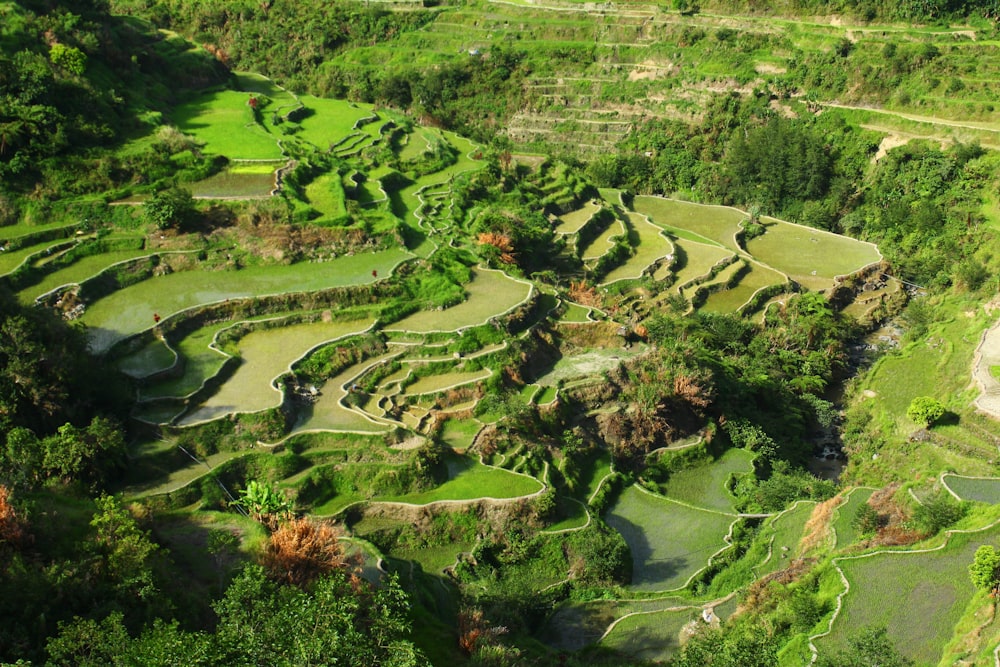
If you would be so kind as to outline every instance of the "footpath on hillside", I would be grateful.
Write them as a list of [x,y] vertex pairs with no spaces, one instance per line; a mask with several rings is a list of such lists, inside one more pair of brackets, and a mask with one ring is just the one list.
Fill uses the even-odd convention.
[[995,367],[1000,367],[1000,319],[984,333],[982,339],[974,357],[972,374],[980,389],[980,395],[975,401],[975,405],[979,410],[996,419],[1000,419],[1000,380],[990,370]]

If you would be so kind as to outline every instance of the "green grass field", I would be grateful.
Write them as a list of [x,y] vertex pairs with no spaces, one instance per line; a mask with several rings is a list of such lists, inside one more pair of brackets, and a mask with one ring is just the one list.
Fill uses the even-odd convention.
[[882,258],[875,245],[816,229],[767,218],[765,222],[766,233],[747,242],[747,249],[753,256],[772,267],[789,275],[792,279],[810,289],[823,289],[832,286],[835,276],[850,274]]
[[622,534],[631,549],[633,561],[633,574],[631,588],[641,591],[664,591],[682,588],[699,571],[706,566],[710,557],[726,545],[725,538],[735,517],[712,512],[690,508],[673,501],[644,492],[633,486],[624,491],[605,517],[607,523]]
[[379,499],[384,501],[401,502],[420,505],[434,502],[452,500],[472,500],[480,498],[515,498],[532,494],[542,489],[542,484],[533,478],[498,468],[489,467],[469,458],[456,456],[448,459],[449,480],[431,491]]
[[242,362],[232,377],[223,384],[218,391],[182,420],[182,424],[190,424],[213,419],[229,414],[260,411],[281,404],[282,394],[274,387],[273,380],[290,369],[291,365],[313,348],[323,343],[365,331],[373,324],[373,320],[355,321],[302,323],[253,331],[240,339],[238,346]]
[[191,307],[231,299],[293,292],[310,291],[339,286],[366,284],[374,281],[372,269],[384,276],[390,274],[395,266],[410,256],[401,247],[374,253],[340,257],[326,262],[251,267],[235,271],[204,272],[198,271],[177,272],[152,278],[117,291],[91,304],[81,319],[86,326],[90,348],[97,353],[104,352],[117,341],[153,326],[154,312],[164,318]]
[[402,331],[424,333],[436,331],[453,331],[458,329],[481,324],[512,309],[527,299],[533,287],[528,283],[513,279],[502,272],[483,269],[477,269],[471,282],[464,286],[467,296],[465,301],[442,311],[430,310],[417,312],[387,327],[385,331]]
[[836,561],[850,583],[850,589],[843,597],[841,611],[834,621],[830,635],[816,639],[815,644],[821,653],[847,647],[847,638],[863,628],[882,625],[887,627],[890,640],[907,656],[921,664],[937,664],[945,644],[951,639],[953,630],[975,590],[968,576],[968,567],[978,546],[988,542],[995,543],[1000,535],[1000,530],[993,528],[986,531],[951,535],[945,548],[921,553],[889,552],[866,557],[841,559]]
[[735,512],[734,505],[735,499],[725,486],[731,475],[741,473],[752,472],[754,454],[743,449],[733,448],[727,451],[718,459],[708,465],[685,469],[672,473],[668,481],[663,487],[662,492],[668,497],[701,508],[729,513]]
[[227,90],[203,93],[196,99],[178,106],[173,113],[173,119],[180,131],[191,135],[204,144],[205,153],[224,155],[231,159],[276,160],[282,157],[277,135],[272,134],[262,125],[254,122],[252,110],[248,104],[250,93]]
[[739,250],[735,240],[735,235],[739,229],[739,223],[748,217],[744,212],[729,207],[705,205],[651,196],[636,196],[632,204],[636,212],[646,215],[654,224],[670,231],[679,230],[693,234],[690,240],[715,242],[735,252]]
[[644,216],[633,213],[627,213],[632,229],[629,235],[633,237],[634,254],[625,263],[613,270],[604,278],[604,284],[609,284],[619,280],[639,278],[648,267],[658,260],[674,252],[674,245],[663,234],[662,230],[648,221]]
[[1000,503],[1000,478],[974,478],[955,475],[943,475],[942,482],[963,500],[973,501],[994,504]]

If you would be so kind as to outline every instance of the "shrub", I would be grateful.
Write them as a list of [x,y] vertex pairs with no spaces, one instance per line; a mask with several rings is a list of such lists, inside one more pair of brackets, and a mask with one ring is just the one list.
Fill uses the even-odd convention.
[[906,414],[909,419],[921,426],[925,428],[929,427],[939,420],[945,413],[945,407],[941,402],[932,397],[922,396],[913,399],[907,409]]

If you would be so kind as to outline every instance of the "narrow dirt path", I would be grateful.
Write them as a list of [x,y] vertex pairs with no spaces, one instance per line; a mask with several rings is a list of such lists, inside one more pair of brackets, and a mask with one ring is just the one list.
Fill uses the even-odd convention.
[[991,372],[991,368],[1000,366],[1000,319],[992,327],[985,331],[974,356],[972,375],[981,392],[974,402],[975,407],[992,418],[1000,419],[1000,380]]

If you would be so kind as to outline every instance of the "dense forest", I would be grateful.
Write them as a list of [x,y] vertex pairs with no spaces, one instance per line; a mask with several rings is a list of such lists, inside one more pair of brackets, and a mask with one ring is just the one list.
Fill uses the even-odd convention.
[[[233,2],[12,0],[0,6],[0,664],[134,664],[831,665],[988,664],[1000,634],[993,616],[1000,560],[992,561],[998,421],[975,407],[976,393],[974,351],[995,317],[998,162],[992,84],[961,59],[992,69],[999,8],[991,2],[709,2],[574,8],[574,2],[523,8],[476,3]],[[920,612],[943,620],[912,645],[899,625],[869,618],[887,600],[846,597],[853,556],[941,550],[926,570],[948,580]],[[283,330],[261,357],[281,358],[252,404],[255,343]],[[778,252],[769,244],[783,232],[806,250]],[[615,109],[602,118],[575,116],[577,106]],[[793,255],[827,242],[801,267]]]

